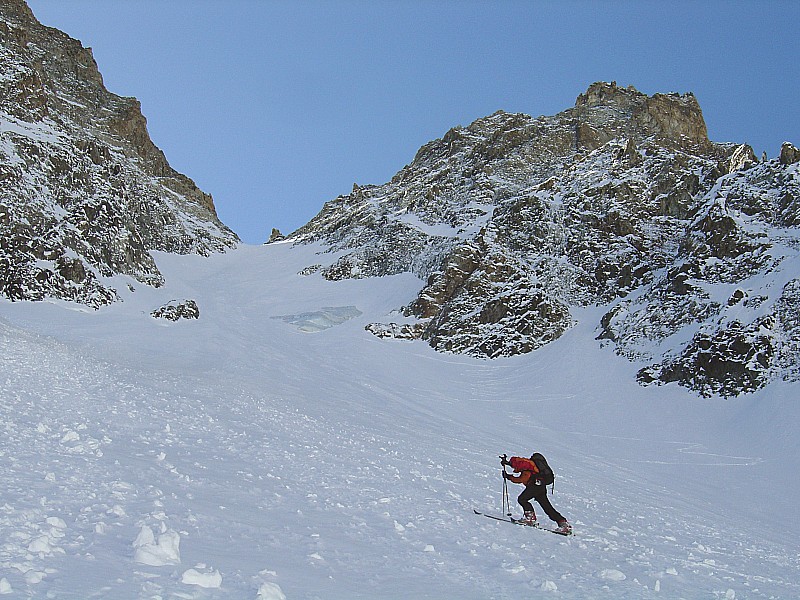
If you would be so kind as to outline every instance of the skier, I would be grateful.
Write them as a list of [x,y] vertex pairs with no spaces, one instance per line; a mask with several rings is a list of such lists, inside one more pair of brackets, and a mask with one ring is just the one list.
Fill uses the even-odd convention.
[[554,476],[542,454],[534,453],[530,459],[515,457],[507,460],[504,454],[501,459],[502,467],[509,466],[520,475],[512,475],[503,469],[503,478],[516,483],[524,484],[525,488],[518,498],[518,502],[525,512],[523,521],[526,525],[537,526],[536,516],[531,500],[535,500],[542,508],[550,519],[558,525],[554,532],[569,536],[572,532],[571,524],[552,506],[547,496],[547,485],[552,483]]

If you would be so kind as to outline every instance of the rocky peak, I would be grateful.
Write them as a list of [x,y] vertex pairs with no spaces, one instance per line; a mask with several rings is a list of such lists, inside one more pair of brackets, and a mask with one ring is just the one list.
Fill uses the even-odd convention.
[[36,20],[32,11],[24,0],[4,0],[4,12],[10,21],[21,24],[27,24]]
[[576,322],[576,308],[596,305],[607,307],[597,327],[599,343],[612,345],[618,354],[643,364],[639,379],[642,384],[678,382],[705,394],[733,395],[766,385],[785,364],[797,363],[800,352],[800,331],[788,308],[800,304],[790,267],[800,261],[800,235],[791,228],[800,223],[800,182],[791,146],[782,151],[781,160],[759,162],[748,145],[709,142],[702,112],[693,94],[646,94],[611,83],[596,83],[579,96],[575,106],[549,118],[499,112],[448,132],[420,149],[413,161],[385,185],[362,186],[326,204],[318,216],[288,238],[298,243],[321,241],[338,257],[302,271],[334,279],[390,275],[410,271],[421,278],[419,295],[387,323],[373,323],[367,328],[380,337],[422,339],[438,350],[492,359],[531,351],[558,338]]
[[788,165],[800,162],[800,150],[792,144],[788,142],[784,142],[782,145],[779,159],[781,164]]
[[610,82],[601,82],[592,83],[588,89],[577,97],[575,104],[576,107],[584,106],[588,107],[595,106],[615,106],[626,107],[636,103],[640,103],[647,99],[646,94],[640,92],[632,86],[624,87],[619,87],[615,81]]
[[703,146],[709,143],[706,126],[699,104],[693,94],[656,94],[650,97],[630,86],[626,88],[618,87],[616,83],[598,82],[590,86],[587,92],[578,96],[575,105],[575,113],[581,127],[594,128],[605,133],[602,143],[621,134],[643,138],[655,135],[674,144],[687,142]]
[[138,100],[114,95],[106,89],[91,50],[58,30],[40,24],[23,0],[6,0],[0,4],[0,181],[0,294],[15,300],[55,297],[97,306],[116,300],[117,292],[102,280],[119,273],[146,284],[159,285],[163,280],[149,251],[209,254],[235,245],[239,239],[217,219],[211,196],[199,190],[192,180],[172,169],[163,153],[151,142]]

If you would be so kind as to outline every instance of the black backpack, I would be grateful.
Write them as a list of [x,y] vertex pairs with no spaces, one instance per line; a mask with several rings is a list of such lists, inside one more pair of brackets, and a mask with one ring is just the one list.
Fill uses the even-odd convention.
[[531,459],[535,464],[539,471],[537,479],[541,480],[543,485],[550,485],[554,483],[555,474],[547,462],[544,456],[540,453],[534,453],[531,457]]

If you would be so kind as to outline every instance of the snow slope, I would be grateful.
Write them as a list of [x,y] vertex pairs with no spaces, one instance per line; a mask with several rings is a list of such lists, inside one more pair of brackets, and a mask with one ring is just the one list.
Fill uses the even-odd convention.
[[[798,384],[774,384],[759,393],[732,400],[696,398],[677,386],[642,388],[634,384],[635,365],[598,346],[593,328],[600,315],[592,308],[559,340],[529,355],[492,361],[438,354],[422,342],[383,341],[363,329],[414,297],[421,283],[410,275],[334,282],[296,273],[312,262],[334,261],[334,255],[308,256],[316,248],[278,244],[240,249],[213,257],[155,255],[168,284],[155,290],[119,276],[116,286],[125,301],[96,311],[65,303],[0,303],[0,594],[23,598],[223,598],[248,599],[465,598],[800,598],[799,521],[793,511],[798,494]],[[500,512],[499,454],[526,454],[542,451],[557,472],[553,504],[574,523],[576,536],[566,538],[474,516],[471,509]],[[200,320],[171,323],[150,318],[150,310],[182,297],[198,301]]]

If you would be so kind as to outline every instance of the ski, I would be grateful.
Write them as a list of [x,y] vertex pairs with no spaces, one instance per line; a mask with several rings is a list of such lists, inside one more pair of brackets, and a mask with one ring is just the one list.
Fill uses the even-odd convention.
[[502,517],[486,513],[480,512],[474,508],[473,511],[475,514],[496,520],[520,524],[511,517]]
[[538,525],[532,527],[526,524],[523,520],[510,517],[503,517],[481,512],[473,508],[474,515],[482,516],[499,521],[502,521],[522,526],[530,527],[533,529],[538,529],[566,537],[572,535],[571,533],[564,533]]

